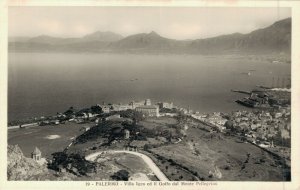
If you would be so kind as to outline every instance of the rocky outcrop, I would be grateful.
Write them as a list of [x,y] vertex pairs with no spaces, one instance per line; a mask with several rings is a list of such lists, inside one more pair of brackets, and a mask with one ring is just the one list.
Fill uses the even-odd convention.
[[22,152],[19,146],[17,145],[8,145],[7,154],[8,152],[7,167],[7,172],[8,180],[44,180],[49,174],[49,172],[46,165],[41,165],[37,163],[37,162],[30,158],[25,157]]

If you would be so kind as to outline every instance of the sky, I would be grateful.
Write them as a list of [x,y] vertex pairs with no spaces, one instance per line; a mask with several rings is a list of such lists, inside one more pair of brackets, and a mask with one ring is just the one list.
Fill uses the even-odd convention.
[[259,28],[267,27],[277,21],[291,16],[291,12],[290,8],[220,8],[202,8],[188,7],[184,8],[180,7],[9,7],[8,14],[8,36],[27,36],[31,37],[41,35],[48,35],[56,37],[80,37],[98,31],[111,31],[126,36],[139,33],[146,33],[154,31],[165,37],[181,40],[192,39],[198,39],[239,32],[240,33],[248,33]]

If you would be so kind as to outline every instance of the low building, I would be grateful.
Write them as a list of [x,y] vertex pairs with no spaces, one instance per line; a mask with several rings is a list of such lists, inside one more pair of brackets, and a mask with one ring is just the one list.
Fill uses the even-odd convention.
[[147,116],[154,117],[152,116],[158,117],[159,115],[159,110],[158,106],[149,106],[145,105],[145,106],[136,107],[135,111],[136,109],[136,111],[141,113],[145,116]]
[[112,115],[105,118],[106,121],[109,121],[118,119],[122,118],[120,116],[120,114],[114,114],[116,115]]
[[129,106],[130,105],[132,109],[136,109],[134,108],[142,106],[146,103],[143,101],[141,101],[137,102],[134,101],[130,102]]
[[101,119],[100,121],[100,118],[96,118],[95,121],[96,124],[100,123]]
[[84,131],[85,131],[85,132],[90,130],[90,127],[89,126],[85,126],[80,129]]
[[175,117],[179,115],[176,113],[160,113],[160,116],[162,116]]
[[99,106],[101,108],[103,113],[110,113],[110,106],[108,105],[101,105],[97,104],[97,106]]
[[88,118],[92,118],[95,117],[95,114],[93,114],[89,112],[87,114]]
[[57,116],[58,119],[65,119],[66,117],[66,115],[61,113],[58,113]]
[[52,119],[51,124],[58,125],[60,124],[59,120],[53,120]]
[[158,104],[160,109],[166,108],[167,109],[173,109],[173,102],[167,103],[169,102],[161,102],[159,103]]
[[88,114],[84,112],[80,113],[79,112],[76,116],[77,119],[87,119],[88,118]]
[[265,141],[260,144],[259,145],[260,147],[265,148],[271,148],[273,145],[269,142]]
[[114,111],[125,111],[129,109],[132,109],[132,106],[128,104],[116,104],[112,105],[113,112]]
[[102,108],[103,113],[110,113],[110,108],[105,106],[105,107]]

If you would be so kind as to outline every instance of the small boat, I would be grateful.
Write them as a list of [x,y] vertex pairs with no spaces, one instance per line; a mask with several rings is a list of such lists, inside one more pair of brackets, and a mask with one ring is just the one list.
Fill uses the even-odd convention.
[[251,72],[242,72],[241,74],[250,76],[251,74]]

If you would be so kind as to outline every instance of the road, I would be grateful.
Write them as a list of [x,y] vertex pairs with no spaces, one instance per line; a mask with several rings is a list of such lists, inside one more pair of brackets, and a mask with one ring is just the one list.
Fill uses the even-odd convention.
[[[158,167],[153,161],[151,158],[144,154],[137,152],[122,150],[110,150],[105,152],[114,153],[126,153],[135,155],[143,159],[144,161],[153,172],[160,181],[169,181],[169,180],[165,175]],[[104,151],[100,151],[86,156],[86,160],[93,161],[97,158],[97,156],[101,154]]]

